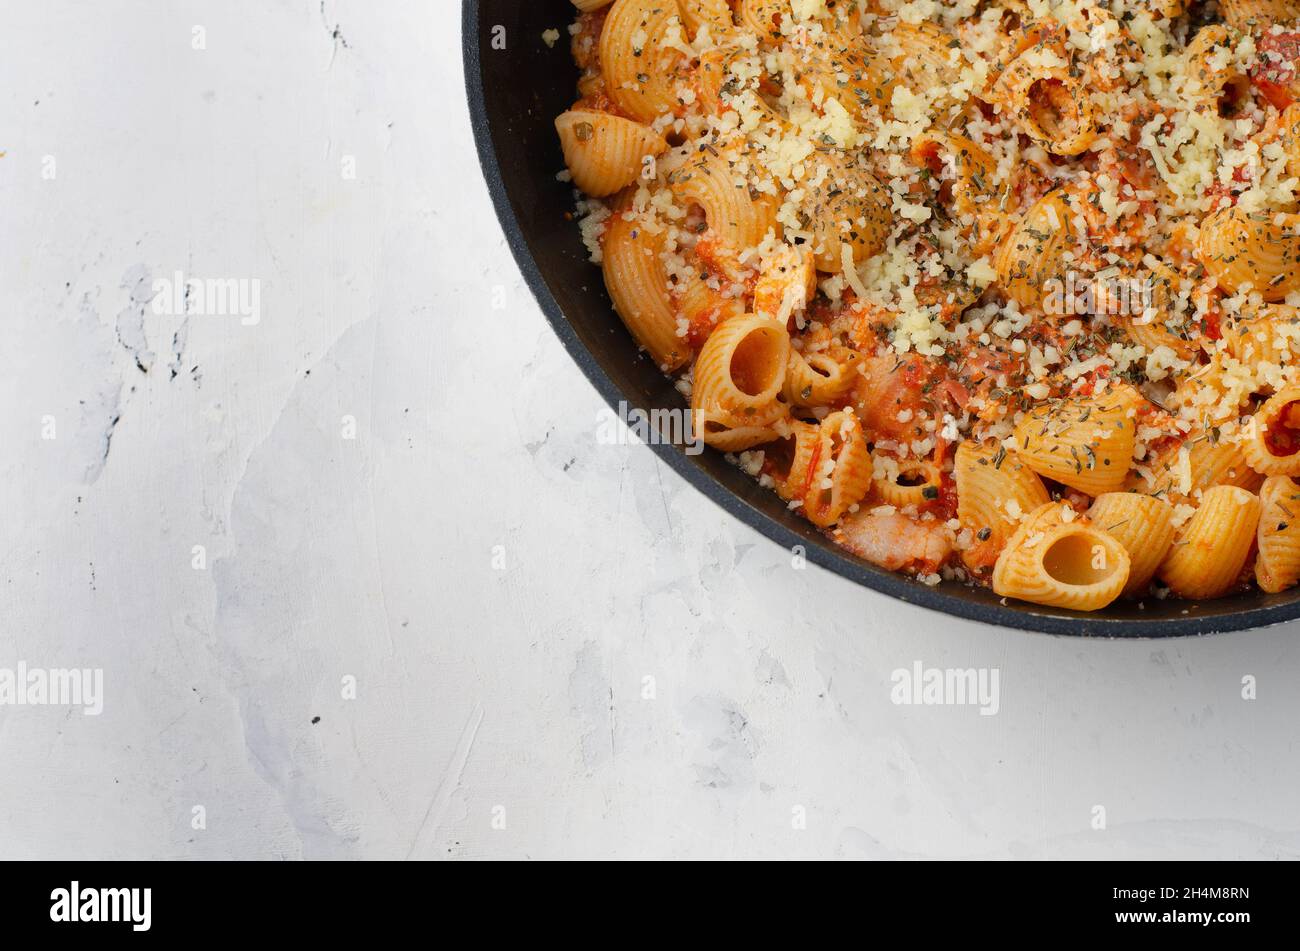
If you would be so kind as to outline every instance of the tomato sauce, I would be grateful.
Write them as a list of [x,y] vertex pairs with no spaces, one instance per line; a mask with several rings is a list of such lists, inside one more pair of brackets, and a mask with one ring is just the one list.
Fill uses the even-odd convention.
[[1266,446],[1271,455],[1281,457],[1293,455],[1300,450],[1300,401],[1294,401],[1285,405],[1281,411],[1270,421],[1264,438]]

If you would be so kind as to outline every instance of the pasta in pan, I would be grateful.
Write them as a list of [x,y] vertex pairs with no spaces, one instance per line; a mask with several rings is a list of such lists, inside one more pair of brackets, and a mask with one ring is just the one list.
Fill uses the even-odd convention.
[[1130,572],[1123,593],[1140,594],[1145,590],[1168,551],[1174,536],[1174,508],[1167,500],[1153,496],[1127,492],[1113,492],[1098,496],[1087,514],[1093,525],[1119,542],[1130,556]]
[[1300,346],[1300,3],[1295,0],[970,0],[938,4],[901,0],[574,0],[573,55],[580,72],[577,101],[555,123],[586,244],[603,272],[614,308],[642,349],[688,396],[694,436],[732,458],[850,553],[930,585],[947,580],[990,586],[996,594],[1067,610],[1098,610],[1120,598],[1216,598],[1254,584],[1271,593],[1300,583]]
[[1093,526],[1060,503],[1047,503],[1042,510],[1032,514],[1008,541],[994,568],[991,585],[996,593],[1050,606],[1079,610],[1096,610],[1113,602],[1124,589],[1131,572],[1130,558],[1123,546],[1111,535]]
[[1223,485],[1206,490],[1197,509],[1169,550],[1159,569],[1160,576],[1175,593],[1190,598],[1216,598],[1228,592],[1239,579],[1255,540],[1261,505],[1259,497],[1239,487]]
[[1256,541],[1258,550],[1255,568],[1255,578],[1260,588],[1266,592],[1277,593],[1300,582],[1300,519],[1295,516],[1300,510],[1300,488],[1291,478],[1276,476],[1266,480],[1259,493],[1261,505]]
[[667,150],[668,146],[661,136],[645,125],[611,114],[576,110],[560,116],[556,122],[567,165],[575,183],[583,192],[594,197],[606,197],[616,193],[634,182],[654,157]]

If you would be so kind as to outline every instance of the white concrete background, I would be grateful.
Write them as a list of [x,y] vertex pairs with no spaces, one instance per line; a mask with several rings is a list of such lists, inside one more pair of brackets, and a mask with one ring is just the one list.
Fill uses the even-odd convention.
[[[463,103],[458,4],[450,0],[0,1],[0,297],[6,334],[1,348],[0,666],[102,667],[106,709],[97,719],[63,707],[0,707],[0,857],[252,858],[683,856],[1300,857],[1299,630],[1292,626],[1196,641],[1089,643],[987,628],[906,607],[815,569],[793,571],[788,554],[720,513],[641,448],[597,445],[598,399],[554,339],[511,262],[480,179]],[[892,705],[889,674],[914,663],[1001,669],[1001,711]],[[262,320],[153,314],[150,281],[179,270],[190,276],[261,280]],[[1258,677],[1258,700],[1240,698],[1244,675]],[[192,49],[192,26],[206,27],[206,50]],[[1107,829],[1091,829],[1094,805],[1105,806]],[[192,568],[193,545],[206,546],[207,568]],[[358,679],[355,701],[340,696],[347,675]],[[57,438],[41,439],[43,417],[55,417]],[[347,415],[357,418],[357,439],[340,437]],[[357,179],[341,176],[345,156],[355,156]]]

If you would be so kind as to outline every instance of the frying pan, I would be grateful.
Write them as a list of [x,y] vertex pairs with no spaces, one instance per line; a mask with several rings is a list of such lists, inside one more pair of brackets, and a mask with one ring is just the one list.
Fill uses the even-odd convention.
[[[509,246],[534,296],[568,352],[611,408],[685,407],[681,395],[635,345],[611,308],[599,269],[590,264],[575,221],[565,216],[573,210],[572,186],[555,179],[564,164],[552,120],[574,102],[577,72],[571,60],[566,27],[577,14],[568,0],[463,0],[463,53],[469,108],[483,173]],[[799,545],[809,561],[868,588],[938,612],[995,625],[1063,635],[1117,637],[1162,637],[1196,635],[1261,627],[1300,617],[1300,587],[1274,596],[1257,591],[1206,602],[1148,599],[1141,608],[1135,603],[1117,602],[1104,611],[1086,614],[1002,600],[989,590],[947,581],[932,588],[874,566],[835,547],[811,525],[788,510],[781,499],[712,450],[689,455],[682,446],[661,443],[649,446],[675,471],[730,514],[792,552]],[[557,28],[561,39],[549,48],[541,34]]]

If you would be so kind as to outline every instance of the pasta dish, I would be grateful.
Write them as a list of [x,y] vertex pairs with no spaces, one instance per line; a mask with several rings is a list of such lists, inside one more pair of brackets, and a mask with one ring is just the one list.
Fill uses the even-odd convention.
[[930,585],[945,579],[990,586],[997,595],[1070,610],[1097,610],[1120,598],[1215,598],[1254,586],[1277,593],[1300,582],[1300,249],[1300,0],[578,0],[568,38],[579,75],[575,105],[555,120],[582,233],[618,314],[649,359],[677,380],[696,437],[729,457],[850,553]]

